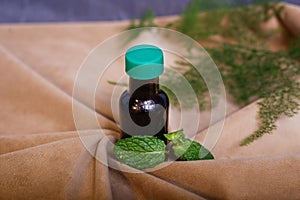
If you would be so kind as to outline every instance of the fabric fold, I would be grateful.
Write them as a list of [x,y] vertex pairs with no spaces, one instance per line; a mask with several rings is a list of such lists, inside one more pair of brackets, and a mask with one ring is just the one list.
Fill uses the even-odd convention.
[[202,195],[210,199],[295,199],[299,198],[299,192],[300,184],[299,179],[300,159],[299,155],[289,155],[284,156],[261,157],[242,159],[225,159],[205,161],[176,162],[171,164],[164,168],[159,169],[151,173],[167,181],[188,189]]
[[[84,123],[84,128],[87,129],[99,128],[99,123],[103,129],[109,129],[118,130],[115,124],[104,116],[98,114],[81,103],[62,92],[41,77],[29,68],[26,65],[10,55],[2,48],[0,48],[1,67],[0,68],[1,77],[0,86],[0,102],[2,106],[0,113],[0,118],[2,121],[0,128],[1,134],[16,134],[20,133],[25,134],[45,132],[70,131],[76,130],[79,125],[75,123]],[[76,114],[81,117],[82,120],[78,122],[74,121],[74,109],[76,109]]]

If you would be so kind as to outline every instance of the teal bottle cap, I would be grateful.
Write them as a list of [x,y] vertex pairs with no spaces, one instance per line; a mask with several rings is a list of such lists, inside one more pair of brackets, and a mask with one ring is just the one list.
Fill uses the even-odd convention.
[[134,46],[127,50],[125,57],[126,73],[132,78],[139,80],[147,80],[152,79],[157,77],[163,73],[164,69],[163,53],[161,49],[155,46],[151,45],[143,44],[144,45],[140,45]]

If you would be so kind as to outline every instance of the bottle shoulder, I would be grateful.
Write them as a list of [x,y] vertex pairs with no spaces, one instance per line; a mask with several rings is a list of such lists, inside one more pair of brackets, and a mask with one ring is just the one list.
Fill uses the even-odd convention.
[[126,89],[121,95],[120,100],[119,98],[119,103],[124,104],[128,104],[129,101],[131,96]]
[[155,100],[161,98],[168,101],[169,99],[167,95],[164,91],[160,89],[156,95],[150,95],[148,96],[147,94],[143,93],[136,93],[133,95],[128,92],[128,90],[125,90],[122,94],[120,98],[121,99],[131,99],[129,98],[135,99],[139,99],[141,100],[146,99],[144,100],[150,99]]
[[165,99],[169,100],[168,96],[163,90],[159,89],[158,95],[161,97],[165,98]]

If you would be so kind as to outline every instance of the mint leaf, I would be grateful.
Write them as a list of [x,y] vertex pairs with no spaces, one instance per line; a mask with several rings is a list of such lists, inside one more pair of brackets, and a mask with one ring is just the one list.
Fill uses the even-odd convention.
[[[186,139],[187,140],[183,143],[180,143],[176,145],[173,146],[173,150],[176,156],[180,157],[183,160],[197,160],[214,159],[213,155],[205,148],[197,142]],[[182,154],[183,149],[185,150]]]
[[165,150],[166,146],[164,141],[152,136],[134,136],[132,137],[119,140],[114,146],[114,152],[113,150],[115,156],[119,161],[137,169],[141,169],[150,168],[155,166],[165,161]]
[[163,134],[167,139],[173,143],[172,147],[173,153],[174,151],[175,156],[182,160],[199,160],[210,159],[214,159],[213,155],[205,148],[197,142],[191,140],[187,138],[185,138],[183,130],[178,131],[167,134]]
[[175,142],[173,141],[175,141],[185,138],[185,136],[182,128],[181,130],[180,130],[166,134],[164,134],[164,137],[168,139],[167,140]]

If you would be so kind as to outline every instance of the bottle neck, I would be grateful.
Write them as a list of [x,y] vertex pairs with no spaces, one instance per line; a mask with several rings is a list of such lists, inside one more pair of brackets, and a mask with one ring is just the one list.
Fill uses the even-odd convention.
[[131,94],[135,92],[137,90],[150,95],[154,95],[158,94],[159,90],[159,79],[158,77],[153,79],[147,80],[139,80],[131,78],[129,80],[129,91],[127,91]]

